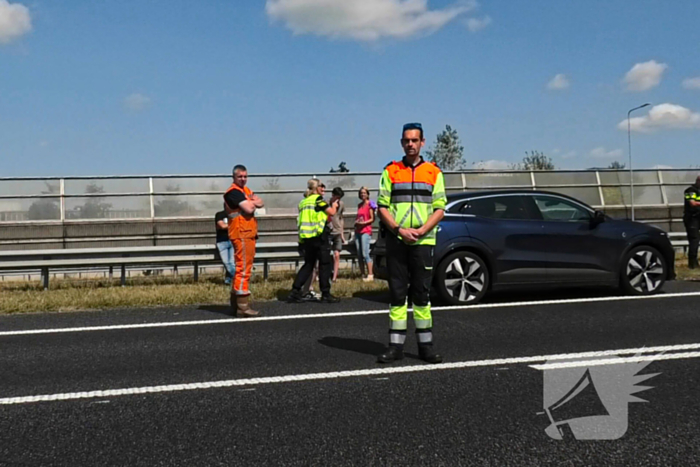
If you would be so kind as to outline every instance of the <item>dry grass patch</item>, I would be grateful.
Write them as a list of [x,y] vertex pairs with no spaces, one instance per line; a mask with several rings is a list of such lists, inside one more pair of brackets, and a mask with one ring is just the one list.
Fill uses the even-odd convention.
[[[51,290],[44,291],[39,282],[8,282],[0,283],[0,314],[20,313],[46,311],[51,312],[120,308],[214,304],[229,304],[229,287],[224,285],[222,279],[218,276],[200,276],[200,281],[195,283],[191,277],[167,278],[138,278],[128,279],[126,287],[121,287],[118,280],[51,280]],[[266,282],[257,277],[250,286],[254,300],[273,300],[286,297],[291,289],[293,278],[291,274],[273,276]],[[387,290],[386,281],[363,282],[358,278],[346,276],[333,283],[332,294],[347,298],[359,293],[375,293]]]

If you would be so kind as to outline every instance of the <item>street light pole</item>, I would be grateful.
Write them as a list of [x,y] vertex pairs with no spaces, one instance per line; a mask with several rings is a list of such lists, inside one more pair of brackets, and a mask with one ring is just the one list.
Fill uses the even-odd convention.
[[634,221],[635,219],[634,190],[633,175],[632,156],[631,137],[631,133],[630,116],[632,112],[651,105],[650,103],[646,103],[642,105],[629,110],[628,113],[628,149],[629,161],[630,183],[631,214],[631,220]]

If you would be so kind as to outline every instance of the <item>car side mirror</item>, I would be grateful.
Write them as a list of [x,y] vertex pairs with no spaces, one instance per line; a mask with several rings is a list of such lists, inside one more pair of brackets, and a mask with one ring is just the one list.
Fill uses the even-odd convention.
[[602,211],[595,210],[593,216],[591,220],[591,228],[594,228],[605,221],[605,215]]

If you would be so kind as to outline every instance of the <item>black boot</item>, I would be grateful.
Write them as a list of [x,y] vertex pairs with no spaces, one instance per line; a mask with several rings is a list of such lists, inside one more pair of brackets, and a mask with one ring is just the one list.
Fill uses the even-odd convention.
[[304,303],[308,300],[306,300],[302,297],[301,292],[293,289],[290,293],[287,298],[287,303]]
[[443,357],[434,351],[432,343],[428,345],[419,345],[419,355],[421,359],[428,363],[432,363],[434,364],[443,362]]
[[323,303],[327,303],[331,304],[340,302],[340,298],[338,297],[333,296],[333,295],[329,293],[327,294],[323,294],[320,300]]
[[394,345],[389,345],[385,352],[378,356],[378,363],[392,363],[397,360],[400,360],[404,358],[403,350],[401,347]]

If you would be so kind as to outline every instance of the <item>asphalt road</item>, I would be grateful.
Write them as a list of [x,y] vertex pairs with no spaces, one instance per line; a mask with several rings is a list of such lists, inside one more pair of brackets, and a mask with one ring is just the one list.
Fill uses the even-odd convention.
[[[700,283],[668,283],[664,296],[633,300],[616,298],[615,290],[580,290],[496,295],[486,306],[434,311],[436,346],[445,357],[443,366],[426,365],[417,359],[414,336],[409,333],[406,359],[394,365],[380,366],[374,362],[388,336],[385,297],[355,298],[333,306],[263,303],[266,320],[232,320],[221,307],[213,307],[3,316],[0,325],[0,465],[73,466],[350,465],[700,465],[700,311]],[[543,403],[544,371],[531,366],[580,360],[595,361],[586,352],[610,351],[610,358],[633,358],[641,347],[644,355],[656,357],[641,373],[660,373],[642,384],[654,387],[637,395],[649,402],[624,404],[627,423],[622,438],[609,440],[551,439],[544,431],[551,424]],[[582,395],[577,399],[584,412],[595,405]],[[593,380],[603,399],[602,380]],[[621,364],[596,366],[592,368],[621,368]],[[550,357],[567,353],[568,359]]]

